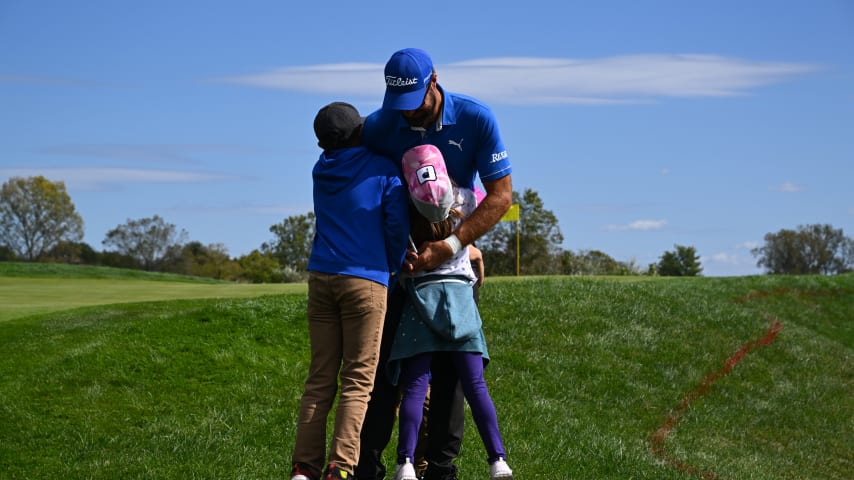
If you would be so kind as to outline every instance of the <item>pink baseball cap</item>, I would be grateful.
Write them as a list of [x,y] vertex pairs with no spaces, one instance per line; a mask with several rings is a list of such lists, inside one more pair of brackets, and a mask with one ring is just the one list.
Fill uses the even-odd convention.
[[443,221],[448,217],[454,199],[452,186],[442,154],[436,146],[429,144],[414,147],[404,153],[402,161],[402,170],[408,185],[410,196],[417,210],[432,223]]

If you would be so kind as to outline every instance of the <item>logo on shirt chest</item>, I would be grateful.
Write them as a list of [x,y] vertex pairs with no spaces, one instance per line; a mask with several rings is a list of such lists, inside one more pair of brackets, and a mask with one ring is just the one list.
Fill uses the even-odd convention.
[[463,151],[462,142],[463,144],[464,138],[461,138],[458,142],[451,139],[448,140],[448,144],[451,145],[458,147],[461,152]]

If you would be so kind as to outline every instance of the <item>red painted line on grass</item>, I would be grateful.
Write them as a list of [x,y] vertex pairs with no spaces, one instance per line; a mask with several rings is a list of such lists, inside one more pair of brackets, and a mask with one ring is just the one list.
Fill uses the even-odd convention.
[[696,467],[688,464],[667,453],[664,446],[665,440],[687,410],[692,401],[705,395],[716,380],[730,373],[735,366],[752,350],[770,344],[776,337],[778,333],[782,328],[782,324],[775,318],[770,318],[772,325],[761,338],[743,345],[738,351],[728,358],[721,369],[706,376],[697,388],[685,395],[673,412],[665,418],[665,422],[649,438],[651,452],[665,462],[683,472],[695,474],[706,480],[714,480],[718,478],[713,472],[703,471]]

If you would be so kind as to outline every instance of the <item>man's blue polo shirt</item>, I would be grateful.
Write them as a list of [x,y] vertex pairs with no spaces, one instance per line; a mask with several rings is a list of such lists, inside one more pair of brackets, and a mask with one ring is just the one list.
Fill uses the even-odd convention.
[[407,150],[421,144],[433,144],[442,152],[450,177],[458,186],[473,189],[477,175],[485,183],[497,180],[512,173],[508,155],[500,136],[496,120],[490,109],[476,99],[467,96],[443,91],[444,100],[441,121],[427,129],[412,129],[398,111],[378,109],[366,118],[362,136],[363,144],[373,151],[392,158],[399,163]]

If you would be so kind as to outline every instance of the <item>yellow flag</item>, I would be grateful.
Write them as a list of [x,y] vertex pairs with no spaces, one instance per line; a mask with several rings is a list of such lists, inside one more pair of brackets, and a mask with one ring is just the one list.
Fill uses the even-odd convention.
[[512,204],[506,213],[502,216],[501,221],[519,221],[520,215],[520,204]]

